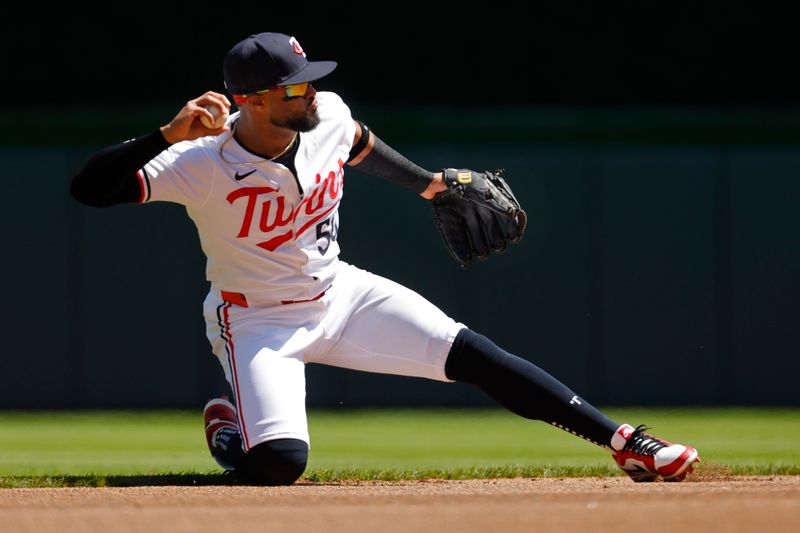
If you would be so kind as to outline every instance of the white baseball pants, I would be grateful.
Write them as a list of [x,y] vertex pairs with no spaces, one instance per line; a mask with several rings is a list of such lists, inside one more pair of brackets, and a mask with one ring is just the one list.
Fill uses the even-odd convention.
[[466,325],[456,322],[419,294],[399,284],[340,261],[337,274],[330,289],[319,299],[282,305],[244,307],[223,299],[220,293],[211,292],[204,303],[208,338],[231,386],[237,407],[243,446],[246,451],[259,443],[275,439],[296,438],[310,444],[305,409],[305,363],[317,363],[358,370],[448,381],[444,371],[445,362],[455,336]]

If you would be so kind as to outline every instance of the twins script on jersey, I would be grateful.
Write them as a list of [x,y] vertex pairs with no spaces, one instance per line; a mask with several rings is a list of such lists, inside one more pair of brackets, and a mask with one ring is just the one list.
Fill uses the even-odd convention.
[[[211,290],[243,293],[252,301],[266,303],[313,298],[330,286],[338,259],[338,207],[343,195],[343,168],[353,143],[355,128],[349,109],[336,93],[318,92],[317,96],[320,124],[312,131],[299,134],[299,144],[294,161],[296,176],[287,167],[249,152],[228,133],[175,144],[152,160],[139,172],[142,188],[142,201],[168,201],[183,204],[198,229],[202,248],[208,259],[207,278],[212,283]],[[236,123],[238,112],[229,117],[229,124]]]

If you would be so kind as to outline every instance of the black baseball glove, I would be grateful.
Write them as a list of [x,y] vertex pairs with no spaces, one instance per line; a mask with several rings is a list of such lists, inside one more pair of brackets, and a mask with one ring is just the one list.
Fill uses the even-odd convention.
[[467,169],[455,169],[449,168],[442,171],[449,190],[438,193],[431,201],[436,224],[450,253],[462,268],[466,268],[474,258],[485,259],[492,252],[502,253],[506,248],[508,242],[516,243],[522,238],[527,222],[527,216],[508,185],[500,176],[503,171],[499,170],[493,172],[487,171],[480,173]]

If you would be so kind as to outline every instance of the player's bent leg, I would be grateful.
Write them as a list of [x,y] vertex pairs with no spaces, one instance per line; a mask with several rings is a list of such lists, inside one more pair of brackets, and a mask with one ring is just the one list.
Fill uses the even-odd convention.
[[211,296],[207,301],[207,323],[212,349],[219,359],[231,388],[232,399],[218,398],[209,401],[205,410],[206,435],[212,457],[226,470],[233,471],[246,482],[267,485],[285,485],[293,483],[304,471],[307,459],[309,438],[305,409],[305,366],[302,355],[311,348],[322,332],[308,327],[301,331],[284,320],[289,313],[301,313],[299,308],[241,307]]
[[508,409],[526,418],[542,420],[609,449],[618,465],[635,481],[653,481],[659,476],[668,481],[681,481],[692,469],[694,463],[700,460],[696,449],[658,439],[644,432],[643,425],[636,429],[627,424],[617,424],[546,372],[528,361],[504,351],[487,338],[469,329],[463,329],[455,338],[445,365],[446,376],[450,379],[475,385]]
[[291,485],[303,474],[307,463],[309,446],[304,440],[289,438],[269,440],[255,445],[245,453],[242,443],[242,436],[239,430],[235,406],[225,397],[210,400],[204,410],[207,441],[211,455],[221,467],[227,471],[234,471],[249,482],[261,485]]
[[308,444],[300,439],[278,439],[259,443],[245,453],[237,472],[249,481],[256,484],[270,486],[291,485],[304,473],[308,459]]

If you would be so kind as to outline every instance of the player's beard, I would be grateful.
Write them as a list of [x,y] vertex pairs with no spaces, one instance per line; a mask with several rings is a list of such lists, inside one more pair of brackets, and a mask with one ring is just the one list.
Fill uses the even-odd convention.
[[291,117],[278,122],[273,121],[274,125],[282,127],[299,132],[309,132],[316,128],[321,121],[316,109],[312,112],[307,112],[302,115],[303,116]]

